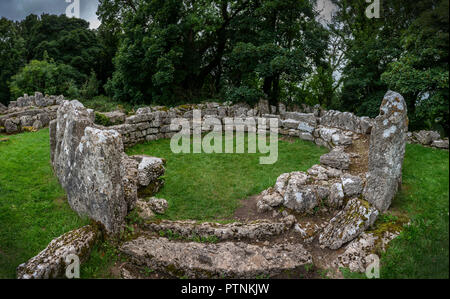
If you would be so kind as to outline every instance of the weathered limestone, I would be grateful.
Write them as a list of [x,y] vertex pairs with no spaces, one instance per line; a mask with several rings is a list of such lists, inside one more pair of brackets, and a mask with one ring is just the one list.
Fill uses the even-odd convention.
[[349,168],[350,162],[350,158],[348,154],[344,152],[343,148],[337,147],[330,152],[321,156],[320,159],[320,163],[327,166],[338,169],[343,170],[345,170]]
[[320,200],[317,190],[317,186],[312,185],[308,185],[308,174],[301,172],[294,172],[290,174],[290,175],[285,188],[284,199],[284,206],[290,209],[300,212],[308,212],[317,206]]
[[139,185],[143,187],[147,186],[154,181],[164,174],[165,170],[165,160],[160,158],[142,155],[136,155],[130,157],[138,162],[138,173]]
[[263,246],[248,244],[241,242],[226,242],[214,244],[209,243],[183,242],[171,241],[165,238],[152,238],[140,237],[126,243],[119,249],[128,256],[135,264],[148,266],[153,269],[165,272],[177,277],[184,276],[191,278],[254,278],[260,275],[274,275],[286,270],[292,270],[298,267],[312,262],[312,258],[309,252],[304,249],[301,244],[277,244],[270,246]]
[[294,216],[290,215],[283,218],[276,222],[265,220],[259,220],[246,223],[235,222],[227,224],[211,223],[198,223],[195,221],[171,221],[165,220],[158,222],[145,224],[145,228],[151,231],[157,232],[164,231],[171,231],[174,233],[187,239],[195,236],[205,238],[214,237],[221,241],[230,240],[262,240],[270,237],[279,235],[289,230],[296,221]]
[[138,199],[135,203],[135,208],[139,216],[140,217],[144,220],[149,220],[155,216],[155,214],[148,202],[140,199]]
[[402,181],[402,166],[404,157],[408,124],[407,109],[405,101],[401,95],[392,91],[388,91],[384,98],[380,108],[380,115],[376,117],[371,133],[370,139],[369,162],[367,177],[367,182],[363,194],[365,199],[375,206],[379,211],[384,211],[388,209]]
[[414,132],[412,133],[415,138],[417,139],[420,144],[425,145],[430,145],[433,141],[438,140],[440,139],[440,135],[438,132],[434,131],[428,131],[422,130],[420,131]]
[[340,183],[335,183],[331,185],[330,190],[330,195],[328,199],[328,205],[334,208],[339,208],[343,207],[345,194],[344,195],[343,185]]
[[444,139],[442,140],[436,140],[432,142],[431,146],[436,148],[443,149],[449,149],[449,141],[448,139]]
[[65,189],[70,206],[81,215],[86,215],[104,225],[105,229],[111,233],[117,233],[121,230],[128,207],[123,186],[124,172],[122,164],[123,154],[123,144],[120,136],[115,130],[102,130],[94,127],[90,114],[79,101],[66,101],[60,106],[56,123],[50,126],[50,138],[53,167],[61,185]]
[[337,269],[345,267],[350,269],[350,271],[364,273],[369,263],[373,262],[370,256],[378,251],[384,252],[386,250],[387,244],[401,233],[398,231],[385,231],[380,236],[369,232],[365,232],[345,246],[345,251],[337,257],[331,263],[331,267]]
[[363,182],[361,178],[357,176],[355,176],[348,174],[344,174],[341,178],[343,189],[344,192],[347,197],[354,197],[358,196],[362,193],[363,189]]
[[372,125],[370,121],[367,117],[360,118],[349,112],[344,112],[329,110],[320,118],[320,125],[327,127],[336,128],[340,129],[354,132],[360,134],[366,134],[370,133],[371,125]]
[[379,214],[378,210],[371,206],[367,202],[355,198],[348,201],[344,209],[338,213],[335,217],[332,218],[319,237],[319,243],[321,247],[327,247],[334,250],[339,248],[344,244],[356,238],[370,226],[374,223]]
[[110,112],[96,112],[107,118],[112,125],[115,125],[124,123],[126,119],[126,115],[124,112],[120,111],[114,111]]
[[148,200],[148,204],[153,211],[158,214],[164,214],[168,207],[168,203],[166,199],[152,197]]
[[[64,234],[50,242],[48,246],[36,256],[25,263],[18,266],[17,271],[17,278],[22,279],[39,279],[60,278],[64,277],[66,270],[66,259],[69,255],[74,254],[80,258],[80,262],[84,261],[88,258],[90,251],[98,236],[97,230],[91,226],[85,226],[83,227]],[[72,262],[70,259],[68,263]]]
[[136,160],[129,157],[124,153],[122,153],[122,157],[121,164],[122,164],[121,171],[122,180],[124,195],[125,200],[127,204],[127,212],[131,211],[135,206],[138,195],[138,163]]
[[63,100],[63,96],[58,97],[52,96],[49,97],[37,92],[34,96],[25,95],[16,101],[10,102],[8,109],[4,105],[0,110],[0,127],[5,127],[4,131],[8,134],[14,134],[26,131],[30,131],[30,128],[37,130],[48,125],[51,120],[56,118],[58,106]]

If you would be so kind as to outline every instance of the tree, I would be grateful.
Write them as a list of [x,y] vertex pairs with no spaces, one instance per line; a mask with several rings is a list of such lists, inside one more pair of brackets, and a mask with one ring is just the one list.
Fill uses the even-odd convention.
[[67,65],[54,63],[53,61],[43,61],[33,60],[25,66],[15,75],[11,78],[10,91],[13,97],[16,98],[25,94],[33,94],[37,91],[51,95],[58,95],[62,94],[66,96],[74,98],[80,95],[76,83],[81,80],[79,72],[72,67]]
[[0,102],[7,104],[11,97],[8,84],[11,78],[25,63],[24,39],[20,36],[17,24],[2,17],[0,20]]
[[448,135],[449,131],[449,88],[449,66],[448,62],[449,54],[449,4],[447,0],[442,0],[423,12],[411,25],[402,37],[402,54],[399,60],[391,63],[386,71],[382,75],[382,79],[390,88],[398,91],[404,95],[407,100],[410,117],[410,128],[415,129],[425,128],[432,129],[439,129]]
[[381,18],[368,19],[365,13],[368,4],[363,1],[333,0],[338,9],[337,13],[330,28],[332,32],[341,38],[342,46],[345,56],[345,65],[342,72],[343,85],[341,95],[341,110],[352,111],[360,115],[375,117],[378,113],[378,109],[381,99],[388,88],[387,84],[381,80],[381,76],[387,69],[389,64],[399,59],[402,53],[401,44],[402,34],[414,21],[421,12],[433,6],[436,1],[432,0],[413,1],[401,0],[383,0]]
[[326,32],[314,19],[315,13],[311,2],[306,0],[262,1],[235,0],[197,1],[186,0],[182,1],[171,0],[125,1],[102,1],[99,10],[100,17],[111,27],[118,26],[113,19],[118,18],[123,20],[121,39],[118,53],[114,60],[116,69],[107,89],[118,99],[133,101],[159,102],[167,104],[177,101],[188,101],[198,98],[214,96],[220,92],[224,93],[228,99],[255,101],[264,95],[274,104],[279,100],[281,93],[281,81],[298,82],[307,71],[311,69],[311,64],[319,62],[326,44]]
[[27,60],[42,60],[45,51],[56,63],[70,65],[87,78],[93,68],[99,73],[100,67],[100,57],[102,50],[95,31],[89,29],[89,23],[85,20],[73,18],[69,18],[64,15],[57,16],[53,15],[44,14],[39,17],[30,14],[21,24],[21,33],[26,42],[27,56]]
[[236,45],[227,58],[229,73],[229,79],[232,84],[230,88],[238,88],[257,89],[261,87],[264,94],[272,105],[276,105],[280,100],[281,96],[288,97],[293,84],[299,84],[305,77],[307,73],[312,72],[314,68],[322,65],[328,37],[326,30],[316,21],[317,14],[313,8],[313,1],[290,0],[288,1],[254,1],[248,11],[239,18],[235,27],[234,39]]

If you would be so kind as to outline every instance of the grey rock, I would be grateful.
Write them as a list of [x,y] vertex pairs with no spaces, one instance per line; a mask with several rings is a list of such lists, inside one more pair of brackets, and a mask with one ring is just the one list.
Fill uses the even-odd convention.
[[310,141],[314,142],[314,136],[312,134],[303,132],[301,132],[300,131],[299,138],[306,141]]
[[148,200],[148,204],[152,210],[153,211],[158,214],[164,214],[168,207],[168,203],[167,200],[153,197]]
[[176,234],[185,238],[191,238],[197,236],[204,238],[214,237],[221,241],[230,240],[240,240],[244,239],[251,240],[259,240],[274,236],[280,235],[290,229],[296,221],[294,216],[288,215],[276,222],[268,220],[259,220],[241,223],[242,222],[237,222],[225,224],[205,222],[200,224],[196,221],[185,220],[183,221],[173,221],[165,220],[157,222],[145,224],[145,229],[154,232],[167,231],[171,231]]
[[19,127],[13,119],[7,119],[5,122],[5,130],[7,134],[11,134],[19,132]]
[[344,244],[356,238],[375,222],[379,213],[377,209],[373,207],[367,202],[357,199],[350,199],[343,210],[339,212],[336,216],[332,218],[319,237],[319,243],[321,247],[327,247],[334,250],[339,248]]
[[135,203],[135,209],[136,209],[139,216],[140,217],[144,220],[148,220],[152,219],[155,215],[153,210],[152,210],[151,206],[147,201],[140,199],[138,199]]
[[189,242],[176,242],[163,238],[152,238],[141,237],[125,243],[120,250],[135,263],[142,265],[177,276],[183,275],[189,278],[252,278],[262,275],[271,275],[294,269],[312,261],[311,255],[299,244],[284,244],[268,246],[253,245],[240,242],[226,242],[214,244]]
[[313,127],[315,127],[317,123],[317,119],[313,113],[308,113],[290,112],[286,112],[285,115],[285,119],[290,119],[295,120],[299,122],[305,123]]
[[299,125],[299,121],[298,121],[291,119],[287,119],[282,121],[281,120],[282,127],[289,129],[297,129]]
[[34,121],[32,126],[34,130],[39,130],[44,127],[41,121],[40,120],[36,120]]
[[57,122],[51,126],[50,137],[52,163],[55,173],[67,195],[68,201],[71,208],[81,215],[86,215],[102,224],[108,233],[119,233],[122,229],[127,211],[127,203],[124,195],[122,161],[123,155],[123,145],[119,132],[112,130],[103,130],[95,128],[87,110],[77,101],[65,101],[58,110]]
[[432,142],[431,146],[442,149],[449,149],[449,140],[447,139],[445,140],[436,140]]
[[423,145],[430,145],[433,141],[438,140],[441,138],[439,133],[435,131],[428,131],[423,130],[415,132],[412,133],[419,143]]
[[390,90],[384,98],[380,108],[380,115],[376,117],[371,133],[370,140],[368,170],[366,177],[366,184],[363,194],[365,199],[382,212],[388,209],[402,181],[402,164],[404,158],[408,127],[407,107],[403,97],[399,94]]
[[18,266],[17,271],[17,279],[38,279],[61,278],[65,277],[66,269],[66,259],[69,255],[74,254],[80,258],[80,262],[84,262],[89,256],[90,251],[98,236],[96,229],[91,226],[87,226],[71,231],[51,241],[47,247],[36,256],[25,263]]
[[138,171],[139,185],[145,187],[156,181],[160,177],[165,174],[165,160],[160,158],[143,155],[136,155],[130,157],[134,159],[139,163],[138,167]]
[[351,145],[353,141],[352,142],[352,138],[343,134],[333,134],[331,140],[332,138],[332,143],[336,146],[345,145],[343,146]]
[[273,208],[273,207],[277,207],[283,204],[284,200],[283,196],[281,196],[274,188],[270,188],[262,192],[260,202],[261,200],[260,206],[268,205],[269,206]]
[[300,212],[308,212],[318,205],[319,201],[317,194],[317,190],[316,186],[311,185],[307,185],[308,175],[302,172],[293,172],[290,176],[285,190],[284,197],[284,206],[290,209]]
[[335,183],[331,185],[330,190],[330,195],[328,201],[330,207],[337,208],[341,208],[343,205],[345,196],[343,187],[341,183]]
[[357,176],[355,176],[348,174],[344,174],[341,178],[343,189],[346,196],[351,197],[355,197],[361,194],[363,190],[363,182],[361,178]]
[[124,198],[127,204],[127,210],[130,211],[135,207],[136,202],[138,198],[138,163],[136,160],[129,157],[124,153],[122,153],[122,159],[121,163],[122,165],[121,170],[122,182],[123,186]]
[[20,123],[21,127],[28,127],[32,126],[34,121],[33,118],[33,117],[27,115],[23,115],[25,116],[20,117]]
[[96,112],[105,116],[105,117],[109,119],[109,121],[113,124],[120,124],[124,123],[126,119],[126,115],[124,112],[118,111],[111,111],[113,112],[108,112],[104,113],[98,112]]
[[350,163],[350,159],[349,155],[339,148],[335,148],[330,152],[326,154],[325,154],[320,157],[320,163],[327,166],[338,169],[343,170],[347,170],[349,167]]
[[350,271],[364,273],[367,267],[372,261],[369,257],[372,254],[379,251],[384,252],[389,242],[395,238],[401,233],[397,232],[392,232],[386,231],[381,236],[375,235],[372,233],[364,232],[356,239],[352,241],[347,245],[345,247],[345,251],[337,257],[331,262],[331,267],[336,269],[343,268],[349,268]]

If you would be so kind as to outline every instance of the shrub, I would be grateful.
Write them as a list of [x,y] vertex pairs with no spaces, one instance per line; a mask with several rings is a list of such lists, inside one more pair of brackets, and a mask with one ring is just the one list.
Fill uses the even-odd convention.
[[71,97],[78,96],[79,94],[77,83],[82,81],[83,77],[77,70],[70,66],[46,61],[33,60],[20,70],[18,74],[14,75],[11,80],[10,87],[11,94],[14,99],[23,95],[24,94],[32,94],[37,91],[47,94],[55,95],[60,94]]

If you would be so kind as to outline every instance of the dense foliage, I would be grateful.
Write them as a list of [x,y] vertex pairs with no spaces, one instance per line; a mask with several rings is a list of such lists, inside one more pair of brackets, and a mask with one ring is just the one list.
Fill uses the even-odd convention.
[[419,1],[397,0],[385,0],[382,7],[381,18],[368,19],[365,14],[366,3],[353,1],[333,1],[339,9],[330,30],[340,38],[346,61],[342,73],[341,103],[338,108],[373,117],[377,115],[380,100],[388,88],[402,93],[407,103],[411,129],[432,128],[443,130],[448,134],[448,105],[449,101],[448,88],[449,69],[448,68],[449,27],[448,0],[423,0]]
[[448,0],[383,0],[380,18],[367,18],[366,10],[370,4],[366,1],[332,0],[336,9],[331,21],[320,20],[316,0],[101,0],[97,12],[101,22],[100,28],[92,31],[85,20],[52,15],[31,15],[19,22],[0,19],[0,101],[6,103],[24,92],[32,93],[34,89],[48,93],[62,93],[68,96],[90,100],[106,94],[113,102],[129,105],[157,104],[170,105],[209,100],[255,103],[263,97],[274,103],[320,105],[327,109],[335,109],[373,117],[378,114],[380,100],[389,88],[403,94],[407,102],[411,129],[435,129],[448,134],[449,71],[448,66],[449,34]]

